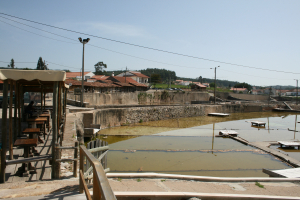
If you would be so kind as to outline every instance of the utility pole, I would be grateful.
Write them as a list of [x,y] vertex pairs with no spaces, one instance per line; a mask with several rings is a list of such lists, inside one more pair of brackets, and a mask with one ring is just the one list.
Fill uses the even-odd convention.
[[125,78],[125,84],[126,82],[126,77],[127,71],[127,67],[126,65],[125,76],[124,74]]
[[298,79],[293,79],[296,80],[296,105],[298,105]]
[[83,105],[84,101],[84,50],[85,44],[89,42],[90,39],[89,38],[81,40],[83,39],[80,37],[78,38],[79,40],[83,45],[83,50],[82,65],[82,78],[81,76],[82,80],[82,84],[81,97],[81,105],[83,108],[84,103]]
[[[217,67],[215,67],[215,74],[214,87],[214,104],[216,104],[216,69]],[[212,69],[214,68],[209,68]],[[221,66],[217,66],[219,67]]]

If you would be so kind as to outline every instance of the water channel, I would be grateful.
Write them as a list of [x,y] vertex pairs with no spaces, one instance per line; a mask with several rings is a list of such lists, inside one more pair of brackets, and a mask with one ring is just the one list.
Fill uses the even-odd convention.
[[[204,116],[157,121],[145,122],[124,126],[106,129],[100,131],[100,139],[108,141],[110,150],[108,154],[108,166],[112,172],[123,172],[127,173],[146,172],[152,172],[174,174],[229,177],[266,177],[267,175],[262,172],[262,168],[273,169],[282,169],[291,167],[276,158],[253,147],[245,145],[229,138],[214,137],[219,134],[219,130],[234,130],[238,132],[239,136],[251,142],[260,141],[283,141],[300,140],[300,133],[287,130],[290,129],[297,130],[297,115],[284,113],[264,112],[256,112],[252,113],[233,113],[228,117],[212,117]],[[300,160],[300,150],[288,149],[280,149],[278,145],[270,147],[282,152],[289,151],[288,154],[296,159]],[[266,127],[255,127],[251,126],[251,121],[259,121],[266,122]]]

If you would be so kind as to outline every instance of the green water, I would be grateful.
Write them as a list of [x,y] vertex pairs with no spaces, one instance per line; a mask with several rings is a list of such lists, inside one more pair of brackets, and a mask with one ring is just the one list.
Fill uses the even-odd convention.
[[[227,138],[214,137],[221,130],[225,129],[229,130],[232,129],[238,132],[239,136],[251,142],[257,141],[300,140],[300,133],[287,130],[295,128],[296,115],[283,115],[280,113],[265,112],[263,113],[236,113],[224,118],[203,116],[199,117],[185,118],[140,123],[132,125],[100,130],[100,139],[108,141],[110,149],[108,156],[108,166],[112,172],[151,172],[177,174],[212,176],[239,177],[255,176],[257,177],[268,176],[262,172],[262,168],[273,169],[278,169],[289,168],[289,166],[270,155],[262,152],[252,147],[240,143],[234,140]],[[251,121],[261,121],[267,123],[265,128],[251,127]]]

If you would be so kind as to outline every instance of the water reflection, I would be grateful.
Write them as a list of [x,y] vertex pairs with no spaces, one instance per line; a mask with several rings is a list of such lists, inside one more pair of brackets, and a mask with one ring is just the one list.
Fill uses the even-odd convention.
[[[296,131],[297,127],[297,115],[268,112],[258,113],[235,113],[226,118],[202,116],[189,118],[183,118],[141,123],[125,126],[107,129],[100,131],[101,139],[107,141],[110,147],[110,151],[108,155],[108,166],[112,172],[135,172],[140,171],[197,175],[216,176],[267,176],[261,172],[261,168],[278,169],[286,168],[290,167],[269,155],[259,151],[253,147],[247,146],[228,138],[215,138],[219,131],[224,129],[237,131],[241,137],[251,142],[262,141],[277,141],[282,140],[287,141],[300,139],[299,132]],[[251,121],[262,121],[267,122],[267,127],[251,127]],[[289,127],[294,127],[295,130],[289,131]]]

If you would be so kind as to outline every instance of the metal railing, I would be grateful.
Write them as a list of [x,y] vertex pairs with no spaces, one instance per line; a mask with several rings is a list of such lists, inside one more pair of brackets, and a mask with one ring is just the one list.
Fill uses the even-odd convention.
[[[109,183],[102,165],[98,159],[94,157],[90,151],[86,149],[85,145],[81,145],[80,148],[80,167],[79,188],[79,192],[81,193],[85,192],[87,199],[92,199],[97,200],[101,199],[108,200],[115,200],[116,198]],[[93,173],[93,198],[91,198],[91,196],[85,181],[84,172],[84,164],[86,163],[89,162],[92,167]]]

